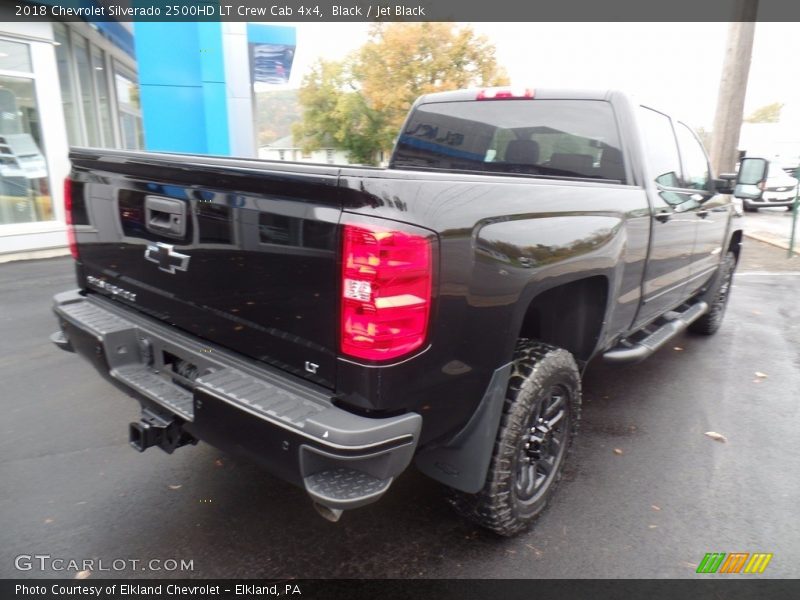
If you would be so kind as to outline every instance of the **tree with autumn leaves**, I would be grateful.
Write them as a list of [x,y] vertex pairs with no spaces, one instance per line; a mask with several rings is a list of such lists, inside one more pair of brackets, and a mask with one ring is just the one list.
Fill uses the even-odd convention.
[[293,126],[293,134],[306,151],[334,145],[347,151],[352,162],[363,164],[378,164],[381,153],[389,152],[408,111],[416,98],[423,94],[476,86],[507,85],[508,79],[505,70],[497,65],[494,46],[483,36],[477,35],[470,27],[460,27],[450,23],[392,23],[374,25],[365,44],[342,61],[319,60],[304,80],[298,94],[303,119]]

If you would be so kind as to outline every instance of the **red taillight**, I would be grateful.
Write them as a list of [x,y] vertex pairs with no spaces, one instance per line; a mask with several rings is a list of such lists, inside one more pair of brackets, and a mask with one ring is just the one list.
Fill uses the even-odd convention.
[[487,88],[479,91],[476,97],[476,100],[490,100],[513,99],[534,99],[534,90],[529,88],[522,88],[518,89],[514,88]]
[[432,275],[432,254],[431,241],[428,235],[363,224],[345,224],[343,231],[341,335],[341,349],[344,354],[370,360],[386,360],[410,353],[421,346],[426,339],[431,303]]
[[78,260],[79,257],[77,244],[72,215],[72,183],[71,179],[67,178],[64,181],[64,199],[65,217],[67,238],[71,254],[74,259]]

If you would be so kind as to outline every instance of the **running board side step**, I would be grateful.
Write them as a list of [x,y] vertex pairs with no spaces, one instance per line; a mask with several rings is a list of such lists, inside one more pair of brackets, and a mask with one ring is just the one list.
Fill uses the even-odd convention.
[[627,345],[616,346],[602,354],[605,362],[615,364],[638,362],[650,356],[664,344],[683,331],[693,322],[707,312],[709,305],[705,302],[698,302],[676,316],[645,337],[635,342],[622,342]]

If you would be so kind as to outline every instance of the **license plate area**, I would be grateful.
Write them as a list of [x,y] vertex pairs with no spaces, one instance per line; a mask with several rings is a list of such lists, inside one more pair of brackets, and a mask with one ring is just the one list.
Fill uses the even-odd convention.
[[162,351],[162,359],[164,366],[164,372],[169,375],[173,383],[182,387],[192,392],[196,385],[196,381],[200,374],[200,367],[189,360],[180,357],[168,351]]
[[191,352],[151,332],[147,332],[135,327],[106,336],[104,342],[105,353],[110,369],[110,375],[126,384],[190,422],[194,417],[193,395],[197,378],[221,368],[221,365],[210,359],[204,359],[202,352]]
[[71,294],[55,307],[69,340],[75,339],[76,350],[93,358],[101,370],[188,421],[193,421],[195,410],[194,399],[200,391],[211,391],[231,405],[291,428],[302,429],[308,419],[332,407],[329,395],[260,366],[257,370],[244,361],[198,339],[192,339],[173,329],[153,323],[145,323],[145,318],[134,314],[121,315],[110,301],[99,298],[86,299],[77,294]]

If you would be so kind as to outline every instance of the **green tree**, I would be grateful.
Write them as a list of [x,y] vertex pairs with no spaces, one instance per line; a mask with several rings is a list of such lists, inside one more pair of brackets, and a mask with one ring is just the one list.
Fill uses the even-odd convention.
[[256,94],[256,120],[259,146],[268,144],[291,134],[291,128],[294,123],[300,120],[301,116],[297,100],[297,90],[281,90],[261,92]]
[[494,46],[483,36],[477,36],[470,27],[459,27],[451,23],[391,23],[374,25],[367,42],[343,61],[320,60],[304,79],[298,95],[303,115],[302,121],[293,126],[293,134],[306,150],[314,150],[331,143],[347,151],[352,162],[375,165],[381,152],[389,151],[408,111],[416,98],[422,94],[475,86],[505,85],[509,82],[505,70],[497,65]]
[[756,109],[751,115],[744,119],[745,122],[752,123],[779,123],[781,111],[784,105],[783,103],[775,102]]

